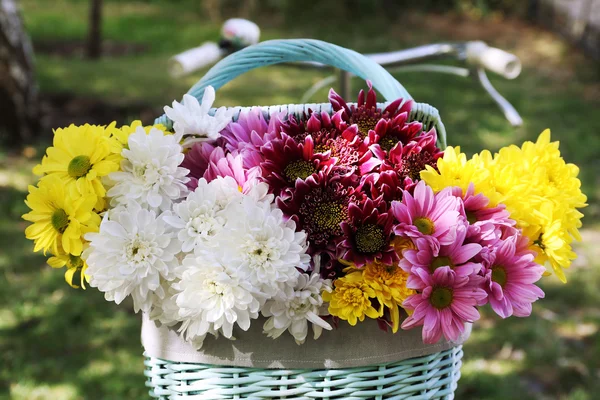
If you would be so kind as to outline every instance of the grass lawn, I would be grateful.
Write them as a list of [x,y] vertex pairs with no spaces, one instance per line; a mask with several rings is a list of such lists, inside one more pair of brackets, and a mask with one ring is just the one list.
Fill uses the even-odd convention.
[[[593,400],[600,391],[600,289],[600,250],[595,245],[600,239],[600,178],[600,68],[555,36],[517,21],[464,21],[451,16],[407,15],[392,24],[382,17],[369,17],[359,23],[333,22],[327,13],[315,13],[311,22],[288,23],[279,18],[261,17],[262,38],[314,37],[365,52],[393,50],[444,40],[481,39],[518,54],[524,62],[523,75],[511,82],[491,75],[492,83],[519,109],[526,124],[517,130],[510,127],[491,100],[473,81],[451,76],[417,73],[396,74],[415,99],[438,106],[448,131],[449,144],[460,145],[469,153],[535,138],[546,127],[552,128],[554,139],[560,140],[564,158],[581,166],[581,177],[590,205],[586,210],[584,241],[577,248],[580,258],[568,273],[569,283],[566,287],[550,276],[542,283],[548,298],[535,304],[532,318],[504,320],[485,314],[465,348],[465,361],[457,399],[552,399]],[[75,291],[64,283],[61,271],[52,271],[24,238],[25,223],[19,217],[27,210],[23,202],[28,184],[34,180],[30,170],[41,154],[31,157],[31,149],[23,153],[0,151],[0,346],[0,399],[137,399],[146,397],[139,337],[139,319],[127,305],[121,308],[106,302],[97,290]],[[206,22],[197,6],[156,1],[106,1],[104,30],[108,42],[138,44],[144,52],[91,62],[77,56],[37,53],[37,69],[41,93],[71,93],[83,99],[91,98],[122,105],[142,103],[157,109],[181,96],[205,71],[175,81],[165,73],[169,56],[217,37],[220,25]],[[310,85],[323,77],[323,73],[272,66],[243,75],[217,93],[217,102],[224,105],[282,104],[297,102]],[[35,44],[81,40],[86,35],[86,2],[73,0],[21,0],[25,22]],[[320,91],[312,101],[326,101],[326,91]],[[42,147],[52,137],[49,130],[38,147]]]

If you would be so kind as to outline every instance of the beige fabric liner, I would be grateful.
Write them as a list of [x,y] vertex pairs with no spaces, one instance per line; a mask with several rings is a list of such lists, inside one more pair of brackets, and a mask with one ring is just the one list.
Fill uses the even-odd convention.
[[352,327],[344,321],[340,321],[339,327],[331,331],[324,331],[319,340],[313,340],[311,329],[304,345],[297,345],[290,334],[286,332],[278,339],[274,340],[261,333],[264,319],[254,320],[247,332],[239,330],[234,333],[238,340],[232,341],[222,338],[216,339],[210,334],[206,339],[202,348],[198,351],[179,337],[176,331],[149,320],[144,313],[141,339],[146,352],[150,356],[171,361],[227,366],[266,368],[305,369],[321,369],[346,368],[395,362],[410,358],[428,355],[448,349],[464,342],[471,333],[471,324],[467,324],[464,335],[456,342],[441,341],[433,345],[422,344],[421,329],[417,328],[407,331],[400,331],[396,334],[387,333],[380,330],[375,320],[367,320]]

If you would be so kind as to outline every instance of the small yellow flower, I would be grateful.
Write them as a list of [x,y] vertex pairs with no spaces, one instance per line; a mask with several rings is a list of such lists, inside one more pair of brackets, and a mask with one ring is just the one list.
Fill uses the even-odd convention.
[[[61,255],[50,257],[47,262],[52,268],[61,268],[66,266],[67,268],[65,272],[65,281],[73,288],[80,288],[86,289],[85,282],[89,282],[89,276],[85,274],[87,268],[87,264],[81,257],[68,254],[61,254]],[[77,285],[76,278],[80,281]]]
[[65,189],[63,182],[57,175],[48,175],[40,180],[38,187],[29,185],[29,194],[25,202],[31,210],[21,218],[34,223],[26,228],[25,233],[28,239],[34,240],[34,251],[43,250],[45,255],[48,250],[55,255],[70,254],[77,256],[81,254],[84,242],[83,235],[89,232],[95,232],[99,230],[100,217],[92,210],[97,198],[92,194],[71,196]]
[[111,155],[111,149],[109,137],[109,133],[114,127],[114,123],[107,127],[90,125],[78,126],[72,125],[67,128],[55,130],[53,146],[48,148],[46,154],[43,158],[41,163],[34,168],[33,172],[38,175],[53,175],[58,177],[63,181],[70,196],[94,194],[96,198],[95,210],[102,211],[105,207],[105,200],[106,190],[102,183],[101,178],[119,169],[119,163]]
[[397,265],[385,265],[378,262],[367,264],[363,274],[363,280],[375,291],[375,295],[380,305],[379,314],[381,317],[384,313],[384,306],[389,308],[391,317],[392,329],[394,333],[398,331],[400,319],[399,310],[400,306],[407,297],[415,293],[413,289],[408,289],[406,285],[409,274],[403,270]]
[[400,258],[401,260],[403,257],[403,251],[409,249],[416,249],[416,245],[414,243],[411,238],[401,236],[397,236],[392,239],[391,244],[394,248],[395,251]]
[[329,313],[334,316],[346,321],[353,326],[359,321],[363,322],[366,316],[373,319],[377,319],[380,315],[377,310],[373,307],[370,299],[375,297],[375,292],[363,279],[362,272],[356,271],[335,280],[334,285],[335,287],[332,293],[325,291],[322,295],[324,301],[329,302]]

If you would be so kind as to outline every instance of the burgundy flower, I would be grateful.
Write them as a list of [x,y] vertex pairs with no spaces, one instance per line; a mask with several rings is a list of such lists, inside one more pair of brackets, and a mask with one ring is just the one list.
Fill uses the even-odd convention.
[[404,187],[404,183],[400,180],[399,176],[395,170],[386,170],[386,171],[370,173],[364,176],[361,181],[361,186],[362,190],[369,194],[372,199],[380,198],[389,204],[395,200],[401,200]]
[[181,167],[188,169],[190,171],[188,175],[190,179],[186,185],[192,190],[196,189],[198,179],[202,178],[208,167],[211,154],[217,149],[223,152],[222,148],[217,147],[207,142],[197,142],[185,155]]
[[349,219],[348,207],[351,202],[356,201],[355,187],[357,182],[353,175],[344,175],[326,174],[321,172],[310,176],[305,180],[297,179],[293,188],[286,188],[280,197],[276,198],[276,203],[286,216],[292,219],[296,222],[298,230],[305,230],[308,237],[310,255],[328,253],[331,258],[335,257],[336,244],[341,240],[343,232],[341,224]]
[[394,148],[399,143],[407,144],[416,138],[418,134],[422,132],[422,123],[415,121],[407,123],[408,117],[408,113],[406,110],[392,119],[382,119],[378,122],[373,130],[369,131],[368,137],[364,140],[368,145],[379,144],[382,150],[388,152]]
[[341,242],[339,247],[342,252],[341,257],[345,260],[353,262],[358,267],[362,267],[368,262],[372,262],[376,259],[384,264],[389,265],[399,260],[398,256],[390,243],[394,221],[393,215],[387,212],[387,207],[385,202],[380,199],[373,200],[368,198],[361,204],[351,203],[348,208],[349,212],[349,221],[341,223],[344,234],[345,240]]
[[264,179],[269,185],[270,189],[276,196],[280,194],[283,189],[294,186],[297,180],[304,180],[316,173],[321,172],[329,173],[337,159],[330,157],[329,153],[320,154],[314,152],[314,144],[311,136],[307,136],[302,142],[298,143],[292,138],[286,134],[282,133],[282,138],[270,141],[259,149],[265,159],[260,165]]
[[374,158],[368,147],[359,135],[357,130],[356,125],[352,125],[344,130],[341,134],[336,136],[330,135],[322,135],[315,140],[315,152],[324,153],[328,152],[337,159],[335,167],[335,173],[345,174],[354,172],[355,170],[362,171],[369,171],[379,164],[378,160]]
[[329,93],[329,99],[334,111],[344,110],[342,117],[349,125],[356,124],[360,135],[364,138],[368,136],[370,131],[374,129],[381,119],[394,119],[397,115],[405,112],[409,112],[412,106],[412,102],[408,101],[402,104],[403,100],[399,99],[392,102],[383,110],[377,107],[376,94],[372,87],[371,81],[366,81],[369,88],[365,100],[365,94],[363,90],[359,91],[358,101],[356,105],[349,106],[342,97],[337,94],[332,88]]
[[323,279],[331,279],[333,280],[344,275],[344,271],[348,266],[342,263],[336,258],[331,256],[327,253],[321,253],[321,257],[320,274]]
[[433,129],[428,132],[421,135],[407,144],[400,142],[396,145],[388,152],[384,151],[379,144],[375,144],[369,147],[373,153],[381,161],[380,172],[391,170],[396,171],[404,189],[409,190],[420,178],[420,172],[424,170],[427,164],[437,169],[437,160],[444,154],[436,145],[437,136],[435,130]]

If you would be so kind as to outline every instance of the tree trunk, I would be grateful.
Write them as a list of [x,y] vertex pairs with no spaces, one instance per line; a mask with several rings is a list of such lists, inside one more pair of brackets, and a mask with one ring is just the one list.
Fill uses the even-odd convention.
[[14,0],[0,0],[0,142],[15,146],[30,141],[39,134],[39,110],[33,63],[33,51],[28,37],[25,32],[17,6]]
[[89,26],[87,50],[87,56],[91,59],[96,59],[100,58],[102,51],[102,35],[101,31],[102,17],[102,0],[90,0],[90,13]]

